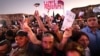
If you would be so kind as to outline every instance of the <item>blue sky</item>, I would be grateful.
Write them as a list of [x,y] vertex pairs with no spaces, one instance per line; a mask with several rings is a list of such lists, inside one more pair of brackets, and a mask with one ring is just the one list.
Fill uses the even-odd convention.
[[[35,2],[36,4],[37,2],[41,4],[40,5],[38,9],[41,14],[45,13],[47,11],[45,10],[44,9],[43,1],[45,0],[0,0],[0,14],[9,14],[18,13],[22,13],[33,14],[35,9],[37,9],[33,6]],[[100,0],[64,0],[65,6],[64,7],[64,11],[69,10],[72,8],[76,7],[80,7],[94,4],[100,4]],[[58,12],[56,9],[55,12]],[[60,12],[60,11],[59,10],[59,12]],[[62,12],[62,11],[61,10],[61,12]]]

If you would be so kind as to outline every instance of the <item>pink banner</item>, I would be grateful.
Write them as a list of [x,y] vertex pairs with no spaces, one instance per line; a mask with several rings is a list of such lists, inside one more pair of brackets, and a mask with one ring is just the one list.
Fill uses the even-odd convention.
[[62,0],[44,0],[44,8],[49,10],[52,9],[63,9],[64,5],[64,1]]

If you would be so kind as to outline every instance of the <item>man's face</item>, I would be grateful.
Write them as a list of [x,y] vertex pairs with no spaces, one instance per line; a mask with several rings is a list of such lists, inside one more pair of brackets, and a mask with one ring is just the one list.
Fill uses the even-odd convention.
[[42,42],[42,46],[45,52],[46,51],[47,53],[51,52],[52,49],[54,45],[54,38],[52,37],[47,36],[49,37],[43,37]]
[[16,36],[15,39],[16,42],[19,47],[23,47],[27,44],[28,40],[28,38],[24,36],[23,37],[21,36]]
[[7,44],[0,46],[0,55],[4,55],[6,53],[7,49]]
[[98,21],[96,17],[91,17],[87,19],[87,22],[88,26],[92,28],[97,27],[98,23]]

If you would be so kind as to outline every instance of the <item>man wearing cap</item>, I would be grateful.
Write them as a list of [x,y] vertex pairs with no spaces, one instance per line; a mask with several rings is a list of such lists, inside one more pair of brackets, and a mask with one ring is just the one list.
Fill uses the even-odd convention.
[[11,51],[11,45],[9,41],[5,39],[6,40],[1,40],[0,43],[0,56],[8,56],[10,51]]
[[17,32],[15,39],[17,46],[14,50],[13,48],[10,54],[10,56],[38,56],[37,52],[39,48],[35,45],[33,44],[29,41],[27,32],[26,32],[22,30],[21,30]]
[[100,56],[99,51],[100,53],[100,29],[99,31],[97,25],[98,27],[98,20],[95,14],[93,13],[91,13],[87,15],[87,26],[81,30],[86,33],[89,37],[90,42],[89,47],[91,51],[91,55],[96,56]]

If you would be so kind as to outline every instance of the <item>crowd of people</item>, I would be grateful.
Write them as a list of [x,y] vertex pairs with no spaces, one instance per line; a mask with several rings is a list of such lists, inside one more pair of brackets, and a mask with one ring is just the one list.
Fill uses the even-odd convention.
[[73,27],[67,28],[65,29],[67,30],[62,31],[61,28],[63,21],[64,17],[63,17],[58,14],[54,17],[50,17],[47,15],[44,16],[46,17],[42,17],[40,16],[38,11],[36,10],[34,13],[34,20],[29,21],[28,17],[26,15],[25,19],[17,21],[17,26],[16,24],[9,26],[4,26],[0,27],[0,56],[100,56],[100,38],[100,28],[99,24],[98,19],[94,13],[92,15],[92,13],[87,15],[87,19],[85,23],[81,18],[82,21],[75,21],[72,26]]

